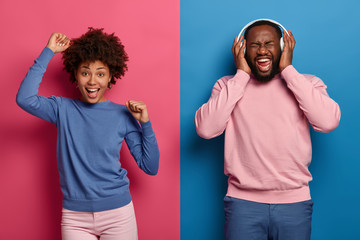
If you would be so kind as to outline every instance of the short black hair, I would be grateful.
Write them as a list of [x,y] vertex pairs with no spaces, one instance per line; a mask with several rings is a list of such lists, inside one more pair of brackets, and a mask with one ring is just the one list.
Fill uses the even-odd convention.
[[278,25],[272,22],[265,20],[261,20],[259,21],[258,21],[252,24],[248,27],[247,28],[245,31],[244,35],[244,39],[247,39],[247,36],[250,29],[256,26],[267,25],[271,26],[275,29],[278,34],[280,39],[282,36],[282,31]]

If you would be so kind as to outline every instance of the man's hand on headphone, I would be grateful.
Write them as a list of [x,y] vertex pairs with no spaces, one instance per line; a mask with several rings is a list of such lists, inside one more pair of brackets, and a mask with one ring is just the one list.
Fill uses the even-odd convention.
[[[244,55],[244,51],[246,46],[246,40],[243,40],[244,36],[241,36],[238,42],[237,39],[238,41],[237,37],[235,37],[232,48],[232,52],[234,57],[234,61],[237,69],[243,70],[244,71],[250,75],[251,74],[251,70],[246,60]],[[243,41],[243,43],[241,42]],[[240,44],[242,43],[242,45]],[[241,48],[240,46],[241,45]]]
[[282,71],[288,66],[292,64],[293,52],[295,45],[295,40],[293,35],[291,31],[289,30],[288,29],[289,36],[283,29],[283,33],[284,47],[280,58],[279,67],[280,72]]

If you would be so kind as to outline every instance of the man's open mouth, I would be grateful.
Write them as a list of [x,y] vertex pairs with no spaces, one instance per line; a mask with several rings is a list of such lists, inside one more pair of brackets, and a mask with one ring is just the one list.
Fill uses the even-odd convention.
[[270,58],[260,58],[256,60],[256,65],[259,70],[259,71],[264,72],[266,72],[270,70],[271,69],[272,61]]

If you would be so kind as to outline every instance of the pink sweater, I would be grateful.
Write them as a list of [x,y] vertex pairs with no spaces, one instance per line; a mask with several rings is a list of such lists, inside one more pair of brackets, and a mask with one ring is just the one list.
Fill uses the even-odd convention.
[[309,122],[315,130],[321,132],[329,132],[337,128],[340,118],[340,110],[338,104],[328,96],[324,83],[316,76],[299,74],[293,66],[289,66],[267,83],[261,83],[239,69],[235,76],[226,76],[217,81],[212,91],[210,99],[195,114],[195,124],[198,135],[207,139],[215,137],[225,132],[225,174],[229,177],[227,196],[263,203],[290,203],[308,200],[311,198],[308,184],[312,177],[308,169],[311,159],[312,152],[309,128]]

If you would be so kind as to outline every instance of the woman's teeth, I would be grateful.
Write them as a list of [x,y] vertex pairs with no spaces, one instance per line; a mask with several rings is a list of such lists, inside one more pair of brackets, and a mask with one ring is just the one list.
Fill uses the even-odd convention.
[[87,91],[92,92],[98,91],[100,89],[86,89]]
[[98,96],[98,92],[100,89],[99,88],[95,89],[90,89],[86,88],[86,89],[88,93],[88,97],[92,98],[96,98]]

